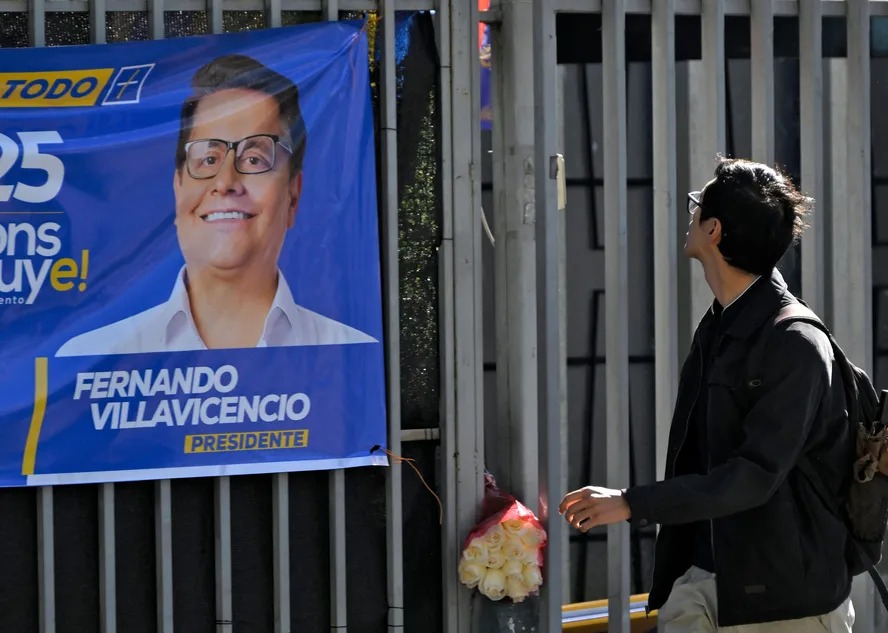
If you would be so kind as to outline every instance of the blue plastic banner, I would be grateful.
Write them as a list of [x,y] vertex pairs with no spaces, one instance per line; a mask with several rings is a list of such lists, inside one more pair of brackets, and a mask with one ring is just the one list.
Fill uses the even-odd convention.
[[0,487],[293,471],[387,464],[385,393],[374,141],[366,34],[361,23],[341,22],[169,40],[58,48],[0,49]]

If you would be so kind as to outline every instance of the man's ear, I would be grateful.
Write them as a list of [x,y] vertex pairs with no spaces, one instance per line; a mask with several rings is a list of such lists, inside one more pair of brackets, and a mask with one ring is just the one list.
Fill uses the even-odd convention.
[[708,229],[708,233],[712,241],[717,244],[720,242],[722,234],[722,225],[719,219],[715,218],[711,218],[706,222],[709,224]]
[[292,227],[294,223],[296,214],[298,209],[298,205],[301,194],[303,178],[303,172],[300,170],[297,174],[290,179],[289,186],[289,191],[291,198],[288,210],[288,228]]

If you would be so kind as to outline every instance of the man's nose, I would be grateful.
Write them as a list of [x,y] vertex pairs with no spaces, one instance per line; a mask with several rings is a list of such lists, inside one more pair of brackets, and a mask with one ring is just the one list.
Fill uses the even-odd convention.
[[241,174],[235,169],[236,158],[234,150],[229,150],[223,158],[219,171],[215,178],[215,188],[219,191],[225,193],[239,189],[241,185]]

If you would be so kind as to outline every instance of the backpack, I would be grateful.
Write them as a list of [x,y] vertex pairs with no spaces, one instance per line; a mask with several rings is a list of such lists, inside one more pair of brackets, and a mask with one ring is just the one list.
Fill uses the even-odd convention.
[[811,309],[802,301],[784,306],[766,323],[748,355],[745,388],[752,393],[763,384],[760,373],[768,340],[775,327],[780,323],[799,322],[809,323],[824,332],[830,341],[837,365],[841,373],[846,396],[849,423],[856,441],[856,454],[850,486],[838,509],[826,491],[814,464],[804,455],[800,460],[797,467],[809,481],[825,505],[841,519],[849,532],[852,545],[847,557],[852,576],[868,571],[880,594],[883,603],[888,610],[888,589],[875,568],[882,558],[882,547],[888,525],[888,406],[888,390],[882,390],[878,398],[870,377],[863,370],[851,363],[829,330]]

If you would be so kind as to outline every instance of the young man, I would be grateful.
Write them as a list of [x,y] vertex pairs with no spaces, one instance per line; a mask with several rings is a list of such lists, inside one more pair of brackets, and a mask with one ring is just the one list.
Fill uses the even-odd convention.
[[584,532],[595,526],[628,520],[640,526],[660,523],[649,609],[659,609],[657,629],[664,633],[850,633],[855,614],[850,600],[851,578],[846,560],[847,531],[796,465],[803,456],[813,464],[837,505],[852,470],[853,446],[846,415],[842,380],[826,335],[812,325],[798,322],[776,327],[768,341],[760,379],[746,381],[747,356],[761,330],[782,306],[795,302],[775,265],[802,231],[808,201],[784,175],[767,166],[742,160],[721,159],[704,191],[689,194],[690,225],[684,249],[686,256],[699,260],[715,299],[698,327],[682,371],[668,446],[665,480],[621,491],[591,486],[566,494],[559,509],[572,526]]

